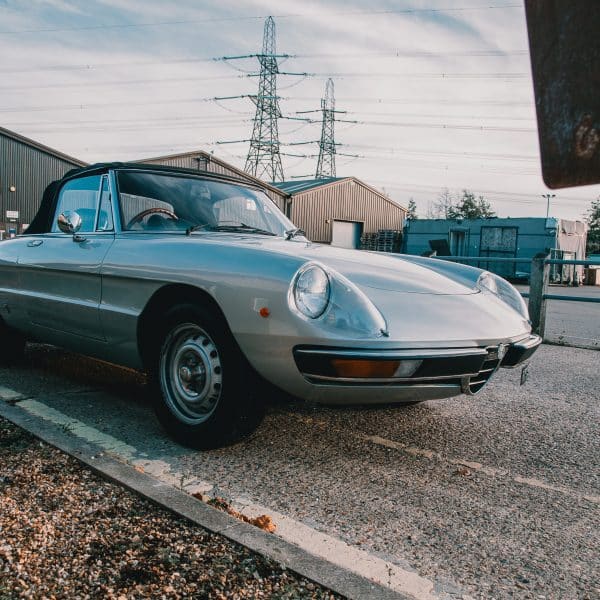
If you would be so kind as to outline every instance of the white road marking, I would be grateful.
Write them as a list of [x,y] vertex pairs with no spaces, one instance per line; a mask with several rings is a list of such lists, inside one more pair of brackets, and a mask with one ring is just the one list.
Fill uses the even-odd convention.
[[[565,486],[555,485],[535,478],[527,477],[516,474],[511,474],[509,470],[485,465],[465,459],[448,457],[429,449],[425,449],[392,440],[375,435],[368,435],[357,433],[352,435],[374,444],[403,452],[409,455],[426,458],[453,465],[466,467],[470,469],[495,478],[499,477],[512,479],[516,483],[559,493],[577,499],[583,499],[595,503],[600,503],[600,496],[587,494]],[[304,415],[296,415],[296,419],[306,424],[315,425],[332,430],[331,424],[319,419]],[[348,436],[348,431],[344,429],[344,435]]]
[[565,486],[559,486],[548,483],[538,479],[525,477],[518,475],[513,475],[507,470],[483,465],[480,463],[462,459],[457,459],[445,456],[437,452],[431,450],[419,448],[377,436],[367,436],[365,435],[361,438],[374,444],[398,450],[414,456],[419,456],[444,462],[454,465],[466,467],[474,471],[477,471],[492,477],[507,477],[511,479],[515,482],[529,486],[556,492],[578,499],[583,499],[595,503],[600,503],[600,496],[584,494]]
[[109,453],[118,455],[122,458],[129,461],[133,460],[138,452],[136,448],[123,442],[112,436],[101,432],[94,428],[90,427],[84,423],[50,407],[36,400],[24,400],[19,403],[19,407],[34,415],[54,423],[62,427],[68,432],[87,441],[95,444]]
[[17,401],[20,399],[24,398],[24,395],[16,391],[9,388],[3,387],[5,386],[0,386],[0,399],[9,402]]
[[20,407],[35,415],[55,423],[74,435],[98,446],[108,453],[128,462],[142,471],[155,477],[168,484],[190,493],[203,493],[213,488],[212,484],[207,483],[191,477],[185,474],[173,473],[170,464],[164,461],[147,459],[133,446],[127,444],[108,434],[103,433],[96,429],[76,419],[70,417],[36,400],[24,400],[19,403]]
[[[411,596],[417,600],[435,600],[433,582],[397,565],[381,559],[331,536],[318,531],[269,508],[249,502],[242,498],[238,498],[231,501],[232,506],[241,513],[251,518],[266,514],[272,518],[277,527],[274,534],[327,561],[347,569],[400,593]],[[36,400],[23,400],[18,405],[28,412],[62,427],[69,433],[94,444],[111,454],[166,483],[190,493],[198,492],[206,494],[216,488],[213,484],[190,477],[182,473],[173,472],[166,461],[147,459],[136,448],[117,439]]]

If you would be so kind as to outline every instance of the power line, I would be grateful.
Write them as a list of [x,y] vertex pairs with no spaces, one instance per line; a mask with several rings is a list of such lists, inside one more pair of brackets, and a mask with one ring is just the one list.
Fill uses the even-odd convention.
[[[5,93],[12,93],[25,90],[62,90],[66,88],[77,89],[86,89],[91,87],[120,86],[126,87],[159,83],[163,85],[182,83],[213,81],[220,81],[243,79],[251,74],[241,75],[219,75],[198,77],[156,78],[108,80],[87,82],[56,82],[49,84],[39,84],[1,87],[0,92]],[[332,78],[325,74],[303,72],[297,73],[280,73],[280,75],[291,75],[302,76],[301,80],[280,88],[287,89],[298,85],[308,78]],[[389,74],[363,74],[357,73],[355,74],[337,74],[338,78],[389,79]],[[451,79],[454,75],[446,76],[442,74],[414,75],[419,78],[434,78]],[[399,74],[400,77],[411,78],[412,74]],[[491,74],[489,79],[495,79]],[[252,74],[253,77],[259,74]],[[482,79],[487,78],[482,75]]]
[[[98,63],[34,65],[27,67],[21,66],[5,67],[0,69],[0,73],[22,73],[38,71],[90,71],[107,68],[112,68],[156,66],[210,62],[223,62],[243,73],[248,73],[252,71],[236,67],[232,64],[222,59],[226,57],[182,57],[166,60],[130,61],[124,62]],[[398,51],[385,52],[343,53],[344,54],[326,53],[289,54],[283,56],[296,59],[309,58],[335,58],[352,59],[373,56],[381,58],[420,58],[475,57],[495,57],[528,56],[528,51],[524,50],[511,51],[495,50],[468,50],[453,52],[425,52],[396,50]]]
[[[217,119],[207,122],[186,123],[174,124],[152,124],[151,128],[137,124],[110,126],[90,126],[83,128],[87,132],[95,131],[100,132],[137,131],[144,131],[146,134],[155,131],[163,130],[194,129],[214,129],[215,125],[221,128],[238,128],[242,123],[251,121],[248,119],[243,121],[237,120],[233,121]],[[70,126],[64,127],[55,127],[51,129],[27,128],[21,130],[30,134],[46,133],[55,133],[78,132],[82,130],[82,128],[79,124],[75,123]]]
[[[112,29],[125,29],[146,28],[167,26],[190,25],[223,22],[229,22],[253,20],[262,20],[266,16],[239,16],[235,17],[219,17],[204,19],[194,19],[135,23],[101,24],[87,26],[44,28],[0,31],[0,35],[11,35],[41,33],[60,33]],[[339,11],[329,12],[324,16],[361,16],[378,15],[382,16],[396,14],[442,13],[449,12],[464,12],[495,9],[502,9],[523,8],[521,4],[505,4],[474,7],[424,8],[406,9]],[[311,13],[290,14],[276,15],[275,17],[280,19],[314,17]]]
[[364,121],[358,121],[358,124],[365,125],[389,127],[410,128],[436,129],[449,130],[471,130],[493,132],[503,132],[530,133],[538,131],[534,128],[503,127],[495,126],[473,125],[461,124],[429,123],[419,123],[380,121]]
[[228,80],[239,79],[245,77],[242,75],[220,75],[216,76],[193,77],[179,78],[152,78],[133,80],[119,80],[92,82],[64,83],[56,83],[44,85],[11,86],[4,88],[0,88],[0,92],[7,93],[15,91],[33,89],[37,90],[48,89],[83,88],[113,86],[124,86],[154,84],[159,82],[163,84],[207,81]]
[[371,116],[376,117],[383,116],[405,118],[434,118],[442,116],[445,119],[490,120],[513,121],[524,121],[536,124],[535,114],[529,117],[523,117],[508,115],[497,115],[471,114],[467,115],[461,114],[460,115],[433,113],[409,113],[387,112],[366,112],[347,111],[349,115]]
[[[71,125],[74,130],[86,129],[86,125],[106,125],[107,130],[119,129],[111,126],[116,125],[131,126],[132,131],[134,128],[147,130],[148,126],[153,127],[163,125],[174,128],[189,128],[193,126],[223,124],[230,125],[248,123],[251,118],[229,117],[216,118],[214,114],[203,117],[196,116],[190,117],[149,117],[138,119],[131,118],[117,119],[95,119],[59,121],[55,120],[43,121],[16,121],[4,123],[7,128],[17,127],[24,128],[28,131],[34,132],[53,133],[66,130],[65,125]],[[387,147],[352,143],[353,148],[368,150],[372,150],[393,156],[412,155],[424,156],[457,157],[473,160],[498,160],[514,162],[537,162],[540,157],[531,155],[466,152],[453,152],[428,149],[419,149],[403,147]],[[304,122],[296,128],[285,133],[292,134],[316,122],[312,120],[308,123]],[[318,139],[307,142],[293,143],[284,145],[293,145],[319,143]],[[251,117],[251,113],[242,113],[247,117]]]
[[136,102],[126,101],[121,101],[101,103],[82,103],[52,106],[53,105],[22,106],[14,107],[0,108],[0,112],[35,112],[73,110],[84,110],[90,108],[97,108],[121,106],[131,106],[170,105],[177,104],[214,102],[215,98],[188,98],[184,99],[178,98],[172,99],[156,100]]
[[[402,158],[402,159],[388,156],[368,155],[360,155],[366,161],[383,161],[381,160],[395,161],[398,165],[403,166],[410,165],[412,168],[428,170],[445,171],[459,171],[473,173],[473,167],[469,165],[435,162]],[[486,166],[482,164],[478,166],[477,173],[501,174],[505,174],[506,170],[502,165],[495,168],[491,166]],[[511,175],[534,175],[539,174],[539,170],[511,168]]]
[[392,78],[397,79],[444,79],[448,80],[455,79],[493,79],[508,80],[512,79],[519,80],[529,80],[531,73],[524,72],[504,73],[500,72],[496,73],[458,73],[436,72],[396,72],[392,75],[388,73],[358,72],[328,72],[324,73],[313,73],[312,76],[316,78],[343,78],[347,79],[352,78],[383,78],[388,79]]
[[[477,195],[500,196],[507,202],[515,202],[531,204],[542,204],[538,194],[526,193],[522,193],[494,190],[473,190]],[[397,185],[399,183],[382,180],[375,180],[374,184],[385,186],[391,189],[399,189],[414,192],[422,191],[424,193],[438,193],[449,186],[429,186],[420,184],[408,183]],[[574,204],[582,202],[588,202],[593,198],[579,198],[564,196],[561,193],[561,201],[567,201]]]
[[[375,104],[379,105],[394,104],[421,105],[426,104],[441,105],[460,105],[460,106],[472,104],[490,106],[520,106],[529,108],[534,107],[533,100],[529,101],[525,101],[488,99],[462,99],[452,100],[445,98],[421,98],[417,97],[405,98],[383,98],[371,97],[345,97],[343,98],[347,102],[354,102],[366,104]],[[294,96],[292,97],[287,97],[286,100],[308,101],[313,101],[313,98],[309,97]]]
[[479,153],[463,151],[464,152],[453,152],[425,149],[418,150],[407,148],[395,148],[367,145],[353,144],[353,146],[360,149],[375,150],[392,155],[400,154],[421,155],[428,156],[432,155],[437,156],[453,156],[470,159],[505,160],[519,162],[539,162],[539,156],[525,155],[486,153]]

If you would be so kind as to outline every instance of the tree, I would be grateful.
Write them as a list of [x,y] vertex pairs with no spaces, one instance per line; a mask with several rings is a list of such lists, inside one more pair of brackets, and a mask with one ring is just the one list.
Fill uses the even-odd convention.
[[473,193],[468,190],[464,189],[462,196],[456,203],[451,205],[447,213],[447,218],[452,219],[467,219],[490,218],[495,217],[496,213],[492,209],[490,204],[481,194],[477,199]]
[[413,198],[410,198],[409,201],[408,205],[408,209],[406,218],[411,220],[415,220],[418,219],[417,211],[417,207],[416,203]]
[[444,219],[448,218],[449,212],[453,205],[454,201],[453,197],[448,188],[443,188],[439,195],[437,200],[430,205],[427,212],[427,217],[434,219]]
[[585,218],[589,228],[587,238],[587,243],[586,250],[587,254],[596,254],[600,253],[600,195],[598,198],[592,201],[590,209],[589,209]]

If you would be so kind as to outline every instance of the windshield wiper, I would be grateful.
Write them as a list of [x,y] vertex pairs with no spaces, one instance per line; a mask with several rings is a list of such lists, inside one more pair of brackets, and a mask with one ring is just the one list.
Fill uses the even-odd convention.
[[192,232],[207,228],[211,228],[212,226],[207,223],[200,223],[202,224],[198,224],[188,227],[185,232],[186,236],[190,236]]
[[213,225],[209,224],[200,224],[189,227],[186,231],[186,235],[190,235],[192,232],[204,229],[211,231],[239,232],[241,231],[249,233],[254,233],[272,236],[276,236],[277,234],[267,230],[245,224],[241,222],[229,224],[222,223]]
[[296,228],[285,231],[285,238],[286,240],[290,240],[294,238],[295,236],[300,235],[304,236],[305,235],[305,231],[304,231],[300,228]]

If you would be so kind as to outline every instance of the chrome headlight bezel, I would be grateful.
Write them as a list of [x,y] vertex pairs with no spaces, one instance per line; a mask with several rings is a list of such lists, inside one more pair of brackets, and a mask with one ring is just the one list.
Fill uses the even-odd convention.
[[522,296],[516,288],[503,278],[490,272],[486,271],[479,276],[476,287],[481,291],[493,294],[529,321],[529,315],[527,306]]
[[331,296],[331,284],[329,276],[326,270],[316,263],[308,263],[296,272],[291,288],[293,299],[293,305],[300,314],[305,317],[312,320],[317,319],[325,313],[329,305]]

